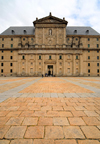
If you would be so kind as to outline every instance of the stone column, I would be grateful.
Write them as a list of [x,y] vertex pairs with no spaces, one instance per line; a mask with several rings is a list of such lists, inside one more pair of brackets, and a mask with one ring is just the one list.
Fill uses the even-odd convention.
[[21,73],[20,68],[22,64],[21,65],[21,60],[20,60],[22,55],[19,55],[18,58],[18,75],[22,74]]
[[83,74],[83,64],[82,66],[83,62],[83,55],[80,55],[80,67],[79,65],[80,71],[80,76],[84,75]]
[[72,66],[72,75],[75,76],[75,56],[77,55],[73,54],[72,57],[73,57],[72,60],[73,58],[72,63],[73,61]]
[[43,75],[45,75],[44,68],[45,70],[44,61],[44,55],[42,55],[42,69],[43,67],[42,71]]
[[35,57],[36,63],[35,67],[36,71],[35,69],[36,73],[36,77],[37,75],[37,53],[36,55],[36,59]]
[[56,74],[58,77],[58,53],[56,56]]
[[66,74],[66,70],[65,61],[65,53],[63,56],[63,76],[67,75]]
[[28,55],[25,55],[26,59],[25,57],[26,61],[26,76],[28,73],[27,74],[28,64]]

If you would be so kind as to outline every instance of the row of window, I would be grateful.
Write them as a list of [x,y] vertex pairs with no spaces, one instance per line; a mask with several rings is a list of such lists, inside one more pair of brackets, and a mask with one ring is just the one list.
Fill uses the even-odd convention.
[[[4,63],[1,63],[1,66],[4,66]],[[10,63],[10,66],[13,66],[13,63]]]
[[[2,48],[4,48],[4,44],[2,44]],[[13,48],[13,44],[11,44],[11,48]]]
[[[68,42],[70,39],[71,38],[67,38]],[[99,41],[99,38],[96,38],[97,41]],[[86,39],[89,41],[90,41],[90,38]],[[76,38],[76,42],[78,39],[79,38]]]
[[[97,56],[97,61],[99,58],[99,56]],[[88,59],[90,59],[90,56],[88,56]]]
[[[2,38],[2,41],[4,41],[4,38]],[[11,38],[11,41],[13,41],[13,38]],[[25,38],[22,39],[25,41]],[[33,38],[30,39],[33,40]]]
[[[88,66],[90,66],[90,63],[88,63]],[[97,63],[97,66],[99,66],[99,63]]]
[[[99,48],[99,44],[97,44],[96,47]],[[88,44],[88,48],[90,48],[90,44]]]
[[[90,73],[90,69],[88,69],[88,73]],[[97,69],[97,73],[99,73],[99,69]]]
[[[5,72],[3,71],[5,70],[1,69],[1,73]],[[10,69],[10,73],[14,72],[12,71],[14,70]]]
[[[4,53],[3,49],[1,52]],[[11,54],[13,52],[11,49]]]
[[[90,51],[88,49],[88,53],[90,53]],[[96,52],[99,53],[99,50]]]
[[[1,59],[4,59],[4,56],[1,56]],[[13,59],[13,56],[10,56],[10,59]]]

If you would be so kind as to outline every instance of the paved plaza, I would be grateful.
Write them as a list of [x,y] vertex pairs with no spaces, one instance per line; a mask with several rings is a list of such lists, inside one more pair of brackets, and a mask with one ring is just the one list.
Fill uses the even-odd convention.
[[53,77],[47,77],[43,78],[39,77],[1,77],[0,80],[0,144],[100,144],[100,77],[59,77],[61,78]]

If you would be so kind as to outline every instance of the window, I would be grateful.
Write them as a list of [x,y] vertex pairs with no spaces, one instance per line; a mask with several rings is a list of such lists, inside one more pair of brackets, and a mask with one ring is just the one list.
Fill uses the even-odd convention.
[[1,66],[3,66],[3,63],[1,63]]
[[13,56],[10,56],[10,59],[13,59]]
[[97,59],[99,59],[99,56],[97,56]]
[[89,30],[86,30],[87,35],[89,32]]
[[88,59],[90,59],[90,56],[88,56]]
[[88,38],[88,41],[90,41],[90,38]]
[[78,40],[76,37],[76,42]]
[[4,38],[2,38],[2,41],[4,41]]
[[26,30],[23,31],[25,35],[27,32]]
[[12,50],[11,53],[13,52]]
[[41,56],[39,56],[39,59],[41,59]]
[[97,63],[97,66],[99,66],[99,63]]
[[90,53],[90,51],[87,52]]
[[88,44],[88,49],[90,46],[90,44]]
[[62,56],[60,54],[59,59],[62,59]]
[[31,64],[32,65],[33,65],[32,61]]
[[13,66],[13,63],[10,63],[10,66]]
[[1,69],[1,73],[3,73],[3,69]]
[[99,48],[99,44],[97,44],[97,48]]
[[69,41],[69,38],[66,39]]
[[13,48],[13,44],[11,44],[11,48]]
[[97,40],[98,41],[99,41],[98,37]]
[[49,59],[51,59],[51,56],[49,56]]
[[39,62],[39,65],[41,65],[41,62]]
[[76,56],[76,59],[78,59],[78,56]]
[[11,30],[12,34],[14,34],[16,32],[13,30]]
[[4,44],[2,44],[2,48],[4,48]]
[[11,38],[11,41],[13,41],[13,38]]
[[88,66],[90,66],[90,63],[88,63]]
[[99,53],[99,51],[96,52]]
[[33,38],[30,39],[33,41]]
[[4,52],[3,50],[2,53]]
[[25,41],[25,38],[23,38],[23,41]]
[[1,59],[4,59],[4,56],[1,56]]
[[97,69],[97,73],[99,73],[99,69]]
[[77,33],[77,30],[74,30],[74,33]]
[[14,70],[10,69],[10,73],[14,72],[12,71]]
[[25,56],[22,56],[22,59],[25,59]]
[[49,29],[49,35],[52,35],[52,29]]
[[90,69],[88,69],[88,73],[90,73]]

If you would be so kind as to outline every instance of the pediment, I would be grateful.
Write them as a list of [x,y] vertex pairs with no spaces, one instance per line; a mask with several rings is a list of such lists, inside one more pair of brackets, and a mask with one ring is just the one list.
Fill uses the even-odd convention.
[[68,22],[64,19],[61,19],[57,17],[52,16],[50,12],[50,15],[46,17],[40,19],[36,19],[36,21],[32,22],[35,24],[33,25],[38,24],[40,23],[41,24],[55,24],[53,23],[60,24],[66,24],[66,26]]

